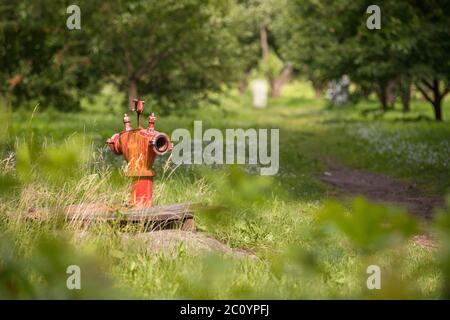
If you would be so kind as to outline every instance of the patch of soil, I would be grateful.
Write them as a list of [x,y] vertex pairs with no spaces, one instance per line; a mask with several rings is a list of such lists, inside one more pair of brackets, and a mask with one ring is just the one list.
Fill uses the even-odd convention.
[[436,239],[434,238],[429,234],[421,234],[423,235],[418,235],[413,237],[412,240],[417,245],[431,249],[437,249],[438,247],[438,245]]
[[[428,221],[432,219],[433,210],[443,204],[443,199],[439,197],[435,196],[424,195],[415,185],[409,185],[398,181],[392,178],[360,170],[356,170],[339,166],[333,165],[319,177],[319,179],[336,187],[336,197],[345,197],[361,195],[375,202],[395,204],[404,207],[410,212]],[[422,234],[414,237],[412,241],[418,245],[432,249],[437,247],[436,242],[433,236],[429,234]]]
[[180,230],[160,230],[133,235],[124,234],[122,238],[133,240],[142,240],[149,246],[152,251],[159,253],[165,253],[169,255],[174,255],[178,249],[181,243],[187,251],[194,252],[215,252],[237,257],[244,257],[253,259],[257,259],[257,256],[251,252],[246,250],[231,248],[225,244],[215,239],[200,232],[192,232]]
[[392,178],[360,170],[356,170],[344,167],[332,166],[329,170],[323,173],[319,179],[334,186],[337,190],[336,196],[340,197],[344,197],[361,195],[375,202],[388,203],[396,204],[406,208],[408,211],[428,220],[432,218],[433,209],[443,204],[443,200],[439,197],[426,195],[422,192],[414,185],[409,185],[398,181]]

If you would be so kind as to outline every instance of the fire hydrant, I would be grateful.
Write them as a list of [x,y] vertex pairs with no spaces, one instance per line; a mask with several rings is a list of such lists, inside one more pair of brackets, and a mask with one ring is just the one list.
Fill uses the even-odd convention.
[[125,130],[119,133],[114,134],[107,142],[112,151],[117,155],[123,155],[127,163],[125,174],[133,178],[131,196],[131,206],[139,208],[144,208],[151,207],[153,203],[152,198],[152,186],[153,178],[156,174],[152,167],[156,156],[162,155],[171,150],[173,146],[168,136],[164,133],[159,132],[154,129],[156,118],[153,112],[150,114],[147,128],[142,128],[141,123],[141,117],[144,107],[144,101],[135,99],[134,102],[135,106],[134,110],[137,114],[137,129],[132,129],[130,122],[130,118],[125,114],[123,120]]

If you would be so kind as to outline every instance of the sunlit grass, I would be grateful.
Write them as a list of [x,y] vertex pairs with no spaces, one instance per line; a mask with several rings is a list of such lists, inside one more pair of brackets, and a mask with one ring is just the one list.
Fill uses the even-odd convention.
[[[266,110],[253,110],[249,94],[240,96],[233,92],[220,96],[221,108],[207,105],[181,115],[172,115],[157,119],[157,129],[166,133],[180,127],[192,130],[194,120],[203,120],[203,128],[280,128],[280,172],[268,180],[226,166],[205,171],[205,167],[197,165],[175,167],[166,156],[156,161],[155,200],[157,204],[194,202],[218,206],[220,210],[198,213],[197,224],[200,230],[233,248],[245,249],[258,259],[192,252],[180,245],[175,254],[167,255],[152,251],[143,241],[123,241],[122,230],[115,225],[101,224],[86,230],[77,225],[60,224],[57,219],[43,223],[26,223],[22,217],[29,207],[62,207],[69,204],[99,202],[118,205],[126,203],[129,191],[128,180],[121,173],[122,160],[107,151],[104,141],[122,127],[121,113],[116,108],[110,113],[97,113],[95,106],[89,107],[89,113],[36,112],[32,120],[30,112],[20,111],[12,114],[12,124],[2,138],[0,226],[1,233],[14,235],[10,242],[19,273],[29,280],[23,285],[40,288],[45,284],[59,286],[59,291],[42,291],[38,295],[26,290],[20,295],[4,289],[0,293],[7,297],[56,297],[60,293],[62,298],[110,297],[102,292],[115,293],[115,297],[162,298],[440,298],[445,296],[441,288],[445,278],[436,250],[425,248],[410,240],[411,232],[400,238],[391,235],[404,230],[404,224],[395,225],[387,236],[382,229],[370,229],[372,238],[361,238],[355,243],[347,228],[330,229],[317,220],[331,189],[316,178],[325,169],[329,160],[348,166],[370,170],[398,177],[440,194],[446,194],[450,179],[448,167],[450,132],[448,122],[438,124],[428,120],[432,107],[414,99],[411,114],[394,111],[383,114],[364,111],[377,107],[375,102],[362,102],[356,106],[329,110],[324,100],[316,100],[309,86],[299,83],[286,87],[280,99],[272,99]],[[98,289],[76,295],[64,292],[65,264],[80,261],[74,254],[44,268],[36,267],[37,275],[29,277],[22,264],[35,268],[32,256],[47,258],[53,248],[33,246],[43,237],[63,238],[60,251],[76,252],[95,264],[95,256],[101,258],[101,273],[108,278],[113,288],[102,282]],[[351,224],[355,229],[372,226],[364,219],[367,212],[391,214],[391,209],[368,205],[351,208],[337,206],[331,211],[339,215],[331,219],[337,227],[341,218],[352,214],[362,219]],[[371,264],[378,264],[387,275],[384,290],[370,293],[366,287],[366,267]],[[373,239],[389,244],[366,253],[361,247],[371,247]],[[0,287],[12,279],[4,274],[4,262],[0,266]],[[35,150],[29,158],[21,158],[21,150]],[[17,166],[18,159],[22,159],[28,166]],[[432,228],[419,221],[418,228]],[[74,144],[70,142],[76,136],[83,138]],[[380,226],[380,221],[374,218],[373,227]],[[70,172],[60,171],[67,164]],[[80,156],[78,150],[85,150],[85,156]],[[49,272],[57,274],[55,281]],[[98,277],[87,268],[86,272]]]

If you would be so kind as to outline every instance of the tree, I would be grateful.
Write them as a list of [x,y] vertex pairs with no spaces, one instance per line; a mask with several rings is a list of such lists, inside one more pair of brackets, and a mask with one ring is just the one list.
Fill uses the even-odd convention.
[[280,59],[275,35],[272,32],[273,25],[277,19],[278,15],[283,4],[273,0],[248,0],[240,2],[241,18],[240,34],[239,39],[244,52],[241,59],[246,67],[239,86],[241,94],[247,87],[248,78],[253,70],[257,69],[258,73],[267,78],[270,86],[272,97],[278,97],[284,84],[290,77],[293,71],[293,65]]
[[[38,103],[42,109],[51,106],[64,110],[71,110],[79,108],[79,99],[82,93],[89,88],[94,88],[98,78],[93,68],[89,54],[87,42],[83,40],[82,33],[67,29],[65,23],[67,18],[66,7],[57,2],[48,0],[38,0],[34,1],[18,1],[11,3],[4,1],[0,1],[0,11],[3,19],[0,25],[0,80],[0,94],[6,96],[14,108],[24,104],[33,107]],[[86,10],[84,18],[88,19],[90,10]]]
[[198,0],[134,1],[113,0],[115,1],[99,1],[96,16],[97,23],[92,30],[92,46],[100,71],[108,81],[112,81],[124,90],[127,90],[129,99],[146,96],[164,106],[163,112],[181,105],[191,104],[200,98],[207,96],[208,92],[220,90],[223,86],[236,80],[236,76],[241,69],[238,44],[233,13],[235,8],[232,1],[219,2]]
[[66,26],[66,21],[69,16],[66,12],[67,5],[50,0],[18,1],[13,4],[0,0],[2,19],[0,26],[0,63],[0,93],[10,98],[14,106],[28,104],[33,106],[39,103],[43,107],[51,105],[62,110],[78,109],[80,97],[97,92],[105,83],[113,83],[120,89],[127,92],[130,98],[143,97],[156,105],[163,106],[162,111],[169,111],[180,106],[193,106],[198,100],[208,98],[208,93],[219,90],[236,80],[242,69],[241,49],[238,45],[238,5],[232,0],[218,2],[210,0],[169,0],[165,1],[115,0],[107,1],[93,0],[76,2],[81,9],[81,29],[69,30]]
[[277,66],[277,62],[281,62],[277,54],[269,49],[269,46],[267,34],[267,25],[260,26],[260,39],[262,55],[262,61],[263,67],[271,88],[271,97],[278,97],[281,93],[281,89],[284,84],[290,77],[292,73],[293,68],[291,63],[287,63],[282,66]]
[[438,0],[426,2],[401,0],[397,1],[381,0],[376,3],[381,7],[382,23],[380,30],[369,30],[366,25],[366,9],[371,5],[371,1],[329,0],[296,0],[287,1],[279,34],[283,38],[281,52],[306,74],[315,86],[320,86],[329,81],[340,77],[345,74],[349,75],[352,81],[359,85],[371,84],[372,89],[376,92],[383,110],[387,110],[395,98],[394,88],[402,82],[404,110],[409,108],[409,84],[414,81],[427,100],[432,103],[437,120],[441,120],[441,105],[443,97],[448,93],[449,71],[449,22],[450,15],[448,1]]
[[[339,12],[335,12],[334,3],[327,1],[295,0],[291,1],[283,0],[280,6],[282,9],[275,20],[272,29],[279,45],[279,51],[283,60],[291,61],[294,67],[300,74],[304,75],[312,82],[313,86],[317,91],[321,91],[330,80],[339,78],[343,74],[344,56],[334,56],[338,51],[338,40],[336,32],[337,27],[340,22],[334,18],[332,20],[333,14],[339,14]],[[336,58],[342,59],[340,65],[337,64]]]
[[443,0],[436,0],[429,3],[416,2],[414,8],[416,23],[413,31],[417,38],[417,46],[414,55],[414,71],[416,87],[422,94],[426,100],[432,104],[436,120],[443,121],[442,106],[442,102],[444,98],[450,91],[450,30],[448,26],[450,25],[450,2]]

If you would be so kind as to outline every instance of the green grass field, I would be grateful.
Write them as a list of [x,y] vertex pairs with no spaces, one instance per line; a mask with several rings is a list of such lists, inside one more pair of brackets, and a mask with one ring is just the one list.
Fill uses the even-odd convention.
[[[230,92],[218,97],[219,106],[208,105],[157,119],[157,130],[170,133],[177,128],[193,129],[193,120],[203,120],[203,128],[280,128],[280,170],[276,176],[264,177],[247,173],[244,167],[175,166],[167,162],[168,155],[158,159],[155,195],[157,203],[199,202],[228,207],[218,212],[201,212],[196,222],[201,231],[234,248],[241,248],[253,253],[258,259],[192,252],[180,244],[174,254],[156,253],[139,238],[124,241],[122,235],[125,230],[132,235],[140,231],[135,229],[124,230],[116,225],[98,225],[81,234],[78,226],[64,224],[56,217],[46,222],[26,222],[22,217],[29,207],[61,207],[82,202],[124,203],[128,197],[128,181],[121,173],[122,159],[111,154],[104,144],[105,140],[123,127],[116,103],[101,98],[84,104],[85,112],[70,114],[51,111],[20,111],[5,115],[10,124],[3,136],[0,216],[2,271],[0,275],[0,297],[37,298],[265,298],[288,299],[343,298],[449,298],[449,214],[432,223],[426,223],[399,208],[376,205],[361,199],[341,205],[331,199],[332,188],[319,180],[317,176],[325,171],[329,162],[382,174],[419,186],[425,193],[443,197],[450,192],[450,122],[432,122],[432,107],[421,100],[413,100],[411,113],[403,114],[400,108],[381,114],[375,101],[362,101],[358,105],[331,109],[321,100],[314,100],[311,90],[304,84],[295,83],[286,88],[281,98],[271,101],[267,110],[252,109],[250,96]],[[82,290],[67,291],[65,268],[71,264],[80,265],[82,272]],[[366,268],[373,264],[379,265],[383,273],[382,290],[368,290]],[[424,232],[435,233],[439,247],[432,250],[411,241],[411,236]],[[445,101],[444,117],[450,118],[450,102]]]

